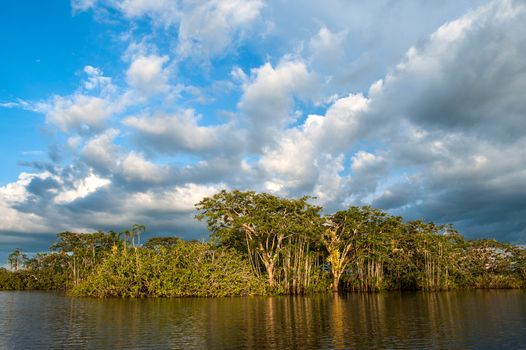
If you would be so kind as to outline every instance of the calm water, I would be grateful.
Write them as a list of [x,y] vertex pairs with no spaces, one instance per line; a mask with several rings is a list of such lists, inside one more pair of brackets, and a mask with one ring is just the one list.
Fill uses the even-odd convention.
[[0,292],[0,349],[88,348],[93,349],[137,348],[176,349],[222,349],[251,348],[286,349],[401,348],[476,349],[526,349],[526,291],[474,291],[431,293],[350,294],[341,296],[323,295],[304,297],[271,297],[214,299],[202,298],[132,300],[111,299],[70,298],[61,294],[44,292]]

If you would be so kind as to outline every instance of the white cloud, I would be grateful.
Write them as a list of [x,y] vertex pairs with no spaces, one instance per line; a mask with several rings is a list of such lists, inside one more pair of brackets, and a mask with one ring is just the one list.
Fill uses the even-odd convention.
[[170,188],[160,191],[153,191],[139,192],[131,196],[130,200],[126,202],[126,207],[135,212],[141,212],[146,211],[190,213],[195,210],[195,204],[205,197],[210,196],[225,188],[224,184],[206,185],[188,183],[183,185]]
[[45,114],[47,122],[54,125],[64,132],[75,131],[86,134],[103,130],[106,125],[107,120],[115,113],[121,110],[124,106],[114,99],[116,92],[116,88],[113,84],[111,78],[104,75],[100,69],[89,65],[84,67],[83,71],[86,75],[86,79],[82,83],[82,89],[68,96],[55,96],[48,101],[35,103],[25,103],[20,107]]
[[116,129],[108,129],[103,133],[92,138],[88,141],[79,154],[85,162],[96,169],[105,173],[109,173],[115,169],[118,160],[119,150],[113,141],[119,135],[120,131]]
[[17,204],[22,203],[28,198],[28,194],[26,188],[31,182],[34,178],[43,179],[49,178],[53,176],[48,172],[38,173],[38,174],[22,172],[19,176],[17,181],[6,185],[0,188],[0,195],[2,199],[1,201],[10,204]]
[[86,132],[94,130],[99,130],[103,128],[107,119],[111,116],[114,111],[114,106],[104,99],[80,94],[66,97],[55,96],[46,114],[46,119],[49,123],[53,124],[63,131],[66,132],[72,129]]
[[297,195],[312,194],[318,197],[318,202],[332,208],[342,203],[349,194],[349,176],[339,174],[345,170],[344,162],[345,158],[344,154],[359,140],[363,115],[368,110],[368,100],[361,95],[351,95],[335,101],[324,116],[310,115],[301,126],[282,131],[276,135],[278,142],[272,146],[267,145],[262,154],[258,167],[267,181],[263,187],[267,190],[284,195]]
[[84,67],[83,71],[87,74],[87,80],[84,81],[83,85],[86,90],[98,90],[101,96],[108,96],[115,92],[116,88],[112,85],[112,80],[110,77],[104,76],[103,72],[98,68],[89,65]]
[[353,172],[360,172],[371,168],[375,168],[378,164],[384,161],[383,157],[364,151],[360,151],[355,154],[352,158],[351,168]]
[[169,169],[146,160],[143,155],[131,151],[121,162],[121,170],[123,175],[126,180],[131,182],[136,181],[144,181],[150,183],[160,182],[166,179],[169,174]]
[[264,172],[267,178],[272,179],[269,183],[268,190],[276,192],[275,188],[279,188],[280,192],[310,186],[316,181],[317,175],[317,168],[315,164],[316,155],[317,151],[314,147],[313,142],[306,137],[297,130],[291,130],[285,134],[281,135],[279,143],[275,147],[264,152],[261,159],[258,164]]
[[199,125],[199,116],[192,110],[189,109],[181,111],[178,115],[147,117],[130,117],[124,120],[124,124],[138,131],[137,141],[146,146],[167,153],[190,152],[209,152],[220,151],[227,148],[238,140],[236,135],[233,131],[233,126],[229,124],[202,126]]
[[64,191],[57,194],[54,198],[54,202],[59,205],[64,204],[70,203],[76,200],[84,198],[90,194],[98,190],[103,187],[106,187],[112,182],[108,179],[102,178],[98,176],[93,173],[91,173],[84,178],[77,180],[73,183],[73,188]]
[[72,136],[68,138],[67,143],[69,150],[73,152],[78,148],[82,141],[82,138],[79,136]]
[[292,109],[294,96],[307,99],[315,94],[316,80],[312,73],[308,71],[307,66],[302,61],[285,58],[274,68],[269,62],[258,68],[252,70],[250,80],[243,85],[243,95],[237,106],[246,118],[250,132],[250,139],[256,149],[277,136],[276,131],[281,129],[296,119]]
[[19,211],[2,202],[0,204],[0,208],[2,224],[2,231],[7,232],[28,232],[32,233],[45,232],[51,232],[53,229],[46,225],[46,220],[37,214],[31,213],[27,213]]
[[270,103],[276,105],[276,109],[287,111],[290,107],[291,102],[290,99],[292,93],[298,96],[306,98],[312,93],[315,81],[304,62],[286,58],[279,62],[275,69],[270,63],[266,63],[260,67],[252,70],[251,80],[244,85],[244,94],[239,106],[241,110],[246,110],[250,111],[251,107],[263,108],[258,104],[266,104]]
[[319,205],[323,206],[326,212],[332,212],[341,208],[349,193],[350,176],[343,175],[339,174],[345,170],[344,159],[345,159],[343,153],[335,157],[325,154],[318,158],[315,164],[319,170],[318,178],[312,190],[313,197],[316,197],[316,201]]
[[157,93],[167,92],[169,88],[168,82],[169,76],[168,70],[164,69],[163,66],[168,60],[167,56],[148,55],[150,56],[141,56],[135,57],[126,73],[126,79],[128,83],[132,88],[136,89],[141,96],[146,97],[153,95]]
[[242,30],[257,18],[263,5],[263,1],[257,0],[213,0],[186,6],[181,9],[182,14],[180,20],[178,53],[184,57],[188,57],[192,55],[201,55],[205,57],[210,57],[223,54],[229,47]]
[[[139,19],[147,16],[155,26],[167,28],[177,27],[177,33],[172,37],[177,38],[177,52],[181,58],[203,58],[207,59],[218,55],[222,55],[239,39],[243,37],[243,33],[257,19],[265,3],[261,0],[211,0],[202,2],[189,0],[178,1],[166,0],[110,0],[100,4],[100,6],[109,6],[119,10],[127,19]],[[73,4],[74,8],[80,11],[94,7],[94,0],[74,0]]]
[[44,218],[34,213],[21,211],[15,207],[28,199],[30,195],[27,191],[26,188],[34,178],[43,179],[51,177],[51,174],[46,172],[38,174],[31,174],[22,172],[17,181],[0,187],[0,218],[2,222],[2,231],[11,232],[49,232],[50,230]]
[[322,26],[316,36],[311,39],[309,43],[309,47],[311,55],[310,59],[315,66],[320,70],[329,73],[329,76],[338,72],[333,69],[338,66],[342,67],[346,63],[344,62],[345,56],[345,39],[347,32],[343,31],[336,33],[331,32],[326,26]]
[[177,2],[169,0],[115,0],[111,2],[127,17],[131,18],[147,16],[151,17],[155,21],[159,21],[159,24],[167,25],[171,25],[176,23],[181,15],[177,7]]
[[248,79],[249,79],[245,72],[239,67],[235,66],[231,71],[231,75],[234,80],[243,83],[247,83]]
[[98,0],[71,0],[71,4],[73,11],[78,12],[84,11],[88,10],[96,5],[97,1]]

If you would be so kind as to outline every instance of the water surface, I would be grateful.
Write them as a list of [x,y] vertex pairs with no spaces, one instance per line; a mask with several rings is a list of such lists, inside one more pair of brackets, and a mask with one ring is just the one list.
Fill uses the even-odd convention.
[[286,349],[348,349],[380,348],[421,349],[431,348],[442,349],[526,349],[526,292],[514,290],[496,290],[492,291],[465,291],[434,293],[403,293],[320,295],[301,297],[194,298],[168,299],[111,299],[71,298],[59,293],[47,292],[0,292],[0,349],[42,349],[49,348],[102,349],[132,348],[141,349],[234,349],[239,348]]

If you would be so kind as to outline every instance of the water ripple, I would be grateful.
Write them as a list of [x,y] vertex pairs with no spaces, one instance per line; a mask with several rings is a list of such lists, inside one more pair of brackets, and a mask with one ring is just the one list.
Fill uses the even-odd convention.
[[0,349],[243,349],[250,348],[273,349],[375,349],[379,348],[406,349],[455,349],[459,348],[510,349],[526,348],[526,291],[461,291],[438,293],[407,293],[320,295],[304,297],[284,297],[145,299],[140,300],[112,299],[70,298],[60,293],[46,292],[0,292]]

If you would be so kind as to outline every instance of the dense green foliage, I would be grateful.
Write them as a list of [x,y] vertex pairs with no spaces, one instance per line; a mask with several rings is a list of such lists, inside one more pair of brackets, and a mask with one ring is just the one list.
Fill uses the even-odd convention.
[[199,296],[266,295],[266,287],[264,281],[253,274],[249,267],[236,252],[225,249],[215,249],[208,244],[187,242],[181,241],[172,247],[158,246],[154,249],[143,248],[127,249],[114,249],[100,265],[81,283],[73,288],[72,295],[104,297],[102,296],[143,297],[149,296],[160,297]]
[[437,225],[420,221],[405,222],[400,218],[370,207],[353,207],[325,216],[320,215],[321,208],[308,203],[309,198],[287,199],[264,193],[233,191],[223,191],[198,203],[198,219],[206,222],[211,234],[210,242],[185,241],[177,237],[153,237],[141,245],[141,235],[147,229],[138,223],[120,233],[112,232],[79,233],[65,232],[58,234],[58,241],[51,246],[51,252],[38,254],[30,259],[17,248],[9,257],[10,271],[0,267],[0,289],[15,290],[67,290],[77,296],[156,297],[256,295],[273,294],[298,294],[326,291],[437,290],[461,288],[526,288],[526,248],[490,240],[466,240],[449,225]]
[[320,208],[307,204],[307,197],[296,199],[286,199],[263,193],[234,191],[230,192],[223,191],[210,198],[206,198],[196,205],[200,213],[197,218],[201,220],[206,218],[213,239],[218,245],[235,249],[242,253],[251,264],[254,272],[257,276],[265,274],[269,285],[272,289],[285,293],[299,294],[319,288],[319,284],[323,279],[322,259],[319,253],[315,248],[318,233],[321,227]]

